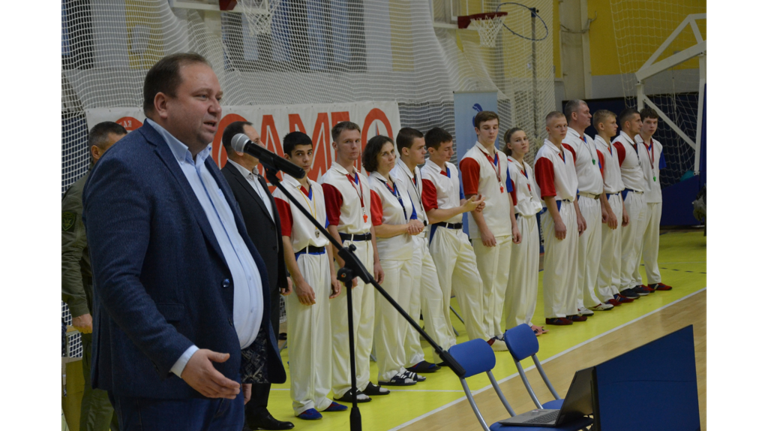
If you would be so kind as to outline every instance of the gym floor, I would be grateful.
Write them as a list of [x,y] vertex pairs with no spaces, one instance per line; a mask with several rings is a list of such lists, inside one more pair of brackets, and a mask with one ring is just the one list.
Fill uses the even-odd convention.
[[[660,241],[659,264],[664,283],[674,287],[672,291],[654,293],[630,304],[626,304],[609,311],[598,312],[586,322],[563,327],[548,326],[549,333],[539,337],[540,349],[538,356],[558,393],[564,397],[575,371],[602,362],[690,324],[694,325],[696,361],[702,431],[706,429],[706,240],[702,230],[662,231]],[[436,373],[426,375],[427,381],[405,389],[395,389],[389,396],[375,397],[371,403],[359,404],[364,430],[456,430],[481,429],[463,393],[459,380],[446,367]],[[270,411],[277,419],[294,421],[297,430],[325,431],[349,429],[349,412],[325,413],[323,419],[316,421],[303,421],[293,416],[288,384],[274,385],[269,404]],[[525,389],[508,352],[496,352],[497,361],[494,374],[515,412],[522,413],[535,407]],[[509,416],[482,373],[467,380],[474,393],[481,412],[489,424]],[[544,401],[552,398],[543,382],[538,376],[530,359],[523,363],[536,392]],[[534,323],[540,325],[544,323],[542,298],[540,289]],[[463,325],[454,317],[453,325],[459,332],[458,342],[468,341]],[[281,352],[289,374],[290,367],[286,349]],[[377,376],[376,363],[371,363],[371,376]],[[432,356],[425,341],[428,361]],[[461,313],[454,299],[453,308]]]

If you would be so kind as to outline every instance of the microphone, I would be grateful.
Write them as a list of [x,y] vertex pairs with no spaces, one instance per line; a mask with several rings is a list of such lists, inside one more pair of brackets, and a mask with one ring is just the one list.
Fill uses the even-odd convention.
[[232,138],[231,145],[234,150],[238,152],[247,153],[259,159],[260,163],[264,165],[265,167],[284,172],[298,179],[303,178],[306,174],[303,168],[283,158],[261,146],[254,143],[244,133],[239,133]]

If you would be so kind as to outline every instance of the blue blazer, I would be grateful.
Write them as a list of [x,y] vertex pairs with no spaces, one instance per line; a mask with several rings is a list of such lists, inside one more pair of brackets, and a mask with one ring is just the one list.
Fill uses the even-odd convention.
[[241,215],[230,188],[210,156],[205,162],[234,213],[238,230],[253,256],[261,275],[264,310],[260,331],[256,341],[242,352],[233,323],[233,281],[227,264],[203,209],[163,137],[146,122],[141,128],[129,134],[106,152],[93,169],[83,193],[85,223],[92,260],[94,292],[94,328],[91,378],[93,386],[123,396],[177,399],[203,396],[170,371],[175,362],[192,345],[231,355],[226,362],[213,365],[229,379],[242,381],[241,376],[249,376],[246,382],[284,383],[286,377],[270,322],[268,280],[266,267],[248,235]]

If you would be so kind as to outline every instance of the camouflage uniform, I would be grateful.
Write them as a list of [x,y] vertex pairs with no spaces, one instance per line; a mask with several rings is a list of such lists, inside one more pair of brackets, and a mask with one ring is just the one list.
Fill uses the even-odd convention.
[[[83,189],[91,170],[75,182],[64,195],[62,203],[62,300],[67,303],[73,318],[87,314],[92,314],[93,300],[92,273],[85,229],[82,219],[83,206],[82,201]],[[92,388],[90,375],[92,334],[82,334],[83,354],[82,364],[85,383],[81,405],[80,430],[109,431],[113,416],[113,409],[106,391]],[[114,423],[112,429],[117,430]]]

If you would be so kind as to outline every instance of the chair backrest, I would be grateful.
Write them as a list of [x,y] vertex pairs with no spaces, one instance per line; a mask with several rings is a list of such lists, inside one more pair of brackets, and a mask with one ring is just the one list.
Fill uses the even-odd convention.
[[531,329],[529,325],[524,323],[506,331],[504,335],[504,340],[510,352],[515,360],[520,361],[537,353],[539,349],[539,346],[537,338]]
[[533,359],[535,365],[541,377],[556,400],[560,400],[560,397],[546,375],[538,359],[536,354],[539,348],[538,340],[530,327],[526,324],[521,324],[514,328],[507,330],[504,335],[504,339],[510,353],[513,357],[520,376],[528,392],[537,408],[543,408],[542,404],[536,395],[527,377],[520,361],[529,357]]
[[449,352],[459,363],[466,370],[465,378],[473,376],[483,372],[487,372],[493,369],[496,363],[496,358],[493,350],[489,344],[484,340],[480,339],[475,339],[450,347]]
[[492,348],[485,340],[479,339],[475,339],[453,346],[449,350],[450,355],[465,369],[466,373],[464,377],[459,378],[468,401],[484,431],[490,431],[489,427],[485,421],[475,401],[471,391],[465,379],[472,376],[485,372],[487,375],[501,401],[511,416],[516,415],[504,396],[492,372],[496,362],[495,354]]

